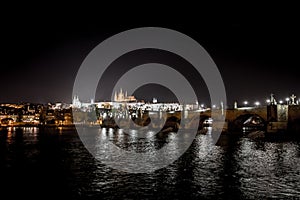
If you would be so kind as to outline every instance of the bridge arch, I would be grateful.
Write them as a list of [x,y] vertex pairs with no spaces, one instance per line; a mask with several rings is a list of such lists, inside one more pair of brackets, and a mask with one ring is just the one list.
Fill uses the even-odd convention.
[[241,130],[245,131],[250,130],[261,130],[266,128],[267,123],[265,119],[259,115],[254,113],[248,113],[246,114],[242,114],[237,117],[232,121],[231,126],[233,130]]
[[[193,116],[191,119],[187,119],[189,120],[188,122],[188,126],[192,126],[193,127],[198,126],[198,130],[200,130],[204,127],[204,123],[207,119],[211,118],[211,115],[201,114],[200,115],[200,120],[198,115]],[[194,124],[197,123],[198,120],[199,119],[199,121],[198,124]]]
[[198,130],[199,129],[202,129],[205,125],[205,121],[209,119],[211,119],[211,115],[200,115],[199,126]]
[[174,131],[178,131],[178,129],[180,125],[181,119],[179,117],[175,116],[171,116],[167,117],[167,118],[164,125],[163,129],[170,127],[173,128]]

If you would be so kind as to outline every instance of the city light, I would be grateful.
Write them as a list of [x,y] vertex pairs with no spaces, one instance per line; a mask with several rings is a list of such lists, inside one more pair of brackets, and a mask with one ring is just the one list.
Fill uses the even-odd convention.
[[287,106],[289,102],[289,97],[288,97],[284,100],[286,100]]
[[[151,103],[146,103],[143,101],[135,101],[113,102],[115,101],[108,102],[96,101],[92,100],[89,102],[81,102],[76,94],[73,99],[72,103],[48,103],[45,108],[44,105],[16,104],[0,104],[0,112],[3,116],[0,121],[0,126],[15,125],[13,126],[22,125],[45,125],[49,124],[64,125],[71,125],[73,118],[71,111],[72,109],[88,113],[92,111],[95,107],[99,110],[98,119],[89,119],[84,115],[79,112],[74,117],[76,123],[95,123],[100,124],[100,121],[106,119],[113,117],[122,118],[136,118],[139,112],[149,111],[153,112],[162,111],[173,113],[184,110],[189,111],[197,110],[195,111],[205,111],[211,109],[222,109],[223,113],[224,106],[222,101],[220,107],[216,104],[211,104],[210,108],[204,103],[198,104],[197,100],[195,104],[185,104],[185,108],[181,105],[177,103],[166,103],[158,102],[155,97]],[[299,96],[297,100],[295,95],[278,100],[271,98],[267,98],[263,101],[246,101],[248,100],[242,101],[242,106],[239,108],[236,100],[233,108],[243,110],[262,108],[267,102],[267,105],[273,104],[275,107],[277,101],[280,106],[281,105],[294,106],[299,105],[300,101]],[[18,116],[15,112],[16,108],[22,108],[22,120],[17,121]],[[41,120],[40,114],[47,116]],[[11,123],[6,119],[13,118]],[[125,106],[129,111],[124,110]],[[114,109],[114,112],[109,111]]]

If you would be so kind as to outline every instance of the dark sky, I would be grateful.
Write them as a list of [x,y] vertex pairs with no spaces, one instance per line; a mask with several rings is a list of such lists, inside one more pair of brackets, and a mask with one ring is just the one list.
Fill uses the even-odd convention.
[[[190,18],[171,18],[161,20],[157,18],[149,18],[140,21],[132,20],[108,21],[101,16],[93,15],[93,17],[69,16],[59,16],[51,15],[20,15],[14,19],[4,20],[1,26],[1,89],[0,102],[32,102],[41,103],[62,101],[71,103],[73,82],[81,63],[90,51],[103,40],[119,32],[138,27],[151,26],[165,27],[179,31],[191,37],[200,43],[212,57],[221,72],[225,85],[229,104],[236,100],[241,102],[245,100],[252,101],[258,100],[264,102],[270,93],[274,93],[277,99],[284,99],[293,93],[300,98],[299,77],[299,22],[296,16],[269,16],[265,18],[255,17],[257,18],[235,16],[228,18],[219,17],[215,20],[207,18],[198,18],[194,16]],[[148,92],[144,93],[140,91],[139,96],[149,99]],[[203,101],[207,103],[207,97],[203,97]],[[101,98],[101,92],[99,92],[98,97]],[[161,95],[158,91],[156,95]]]

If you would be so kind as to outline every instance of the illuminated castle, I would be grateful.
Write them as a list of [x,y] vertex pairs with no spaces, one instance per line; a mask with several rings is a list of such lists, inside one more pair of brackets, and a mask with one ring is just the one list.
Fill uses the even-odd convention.
[[80,101],[78,96],[76,94],[73,98],[72,105],[72,107],[79,108],[81,108],[82,104]]
[[133,96],[128,96],[127,93],[127,90],[124,95],[124,92],[122,91],[122,87],[119,92],[118,94],[116,90],[115,92],[114,99],[115,102],[132,102],[136,101],[136,98]]

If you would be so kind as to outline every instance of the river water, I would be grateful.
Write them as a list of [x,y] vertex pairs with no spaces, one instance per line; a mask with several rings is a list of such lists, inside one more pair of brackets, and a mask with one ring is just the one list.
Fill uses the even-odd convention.
[[[253,140],[245,136],[231,135],[222,135],[217,144],[212,144],[211,135],[197,135],[189,149],[177,160],[168,166],[151,173],[133,174],[122,172],[108,167],[93,157],[85,148],[74,129],[64,130],[57,129],[49,130],[42,130],[31,128],[9,128],[0,132],[0,195],[6,199],[17,197],[36,199],[52,198],[81,199],[255,199],[278,198],[292,199],[300,197],[300,140],[294,139],[270,139],[263,141]],[[116,134],[106,134],[112,140],[116,140]],[[134,145],[134,140],[127,140],[127,146]]]

